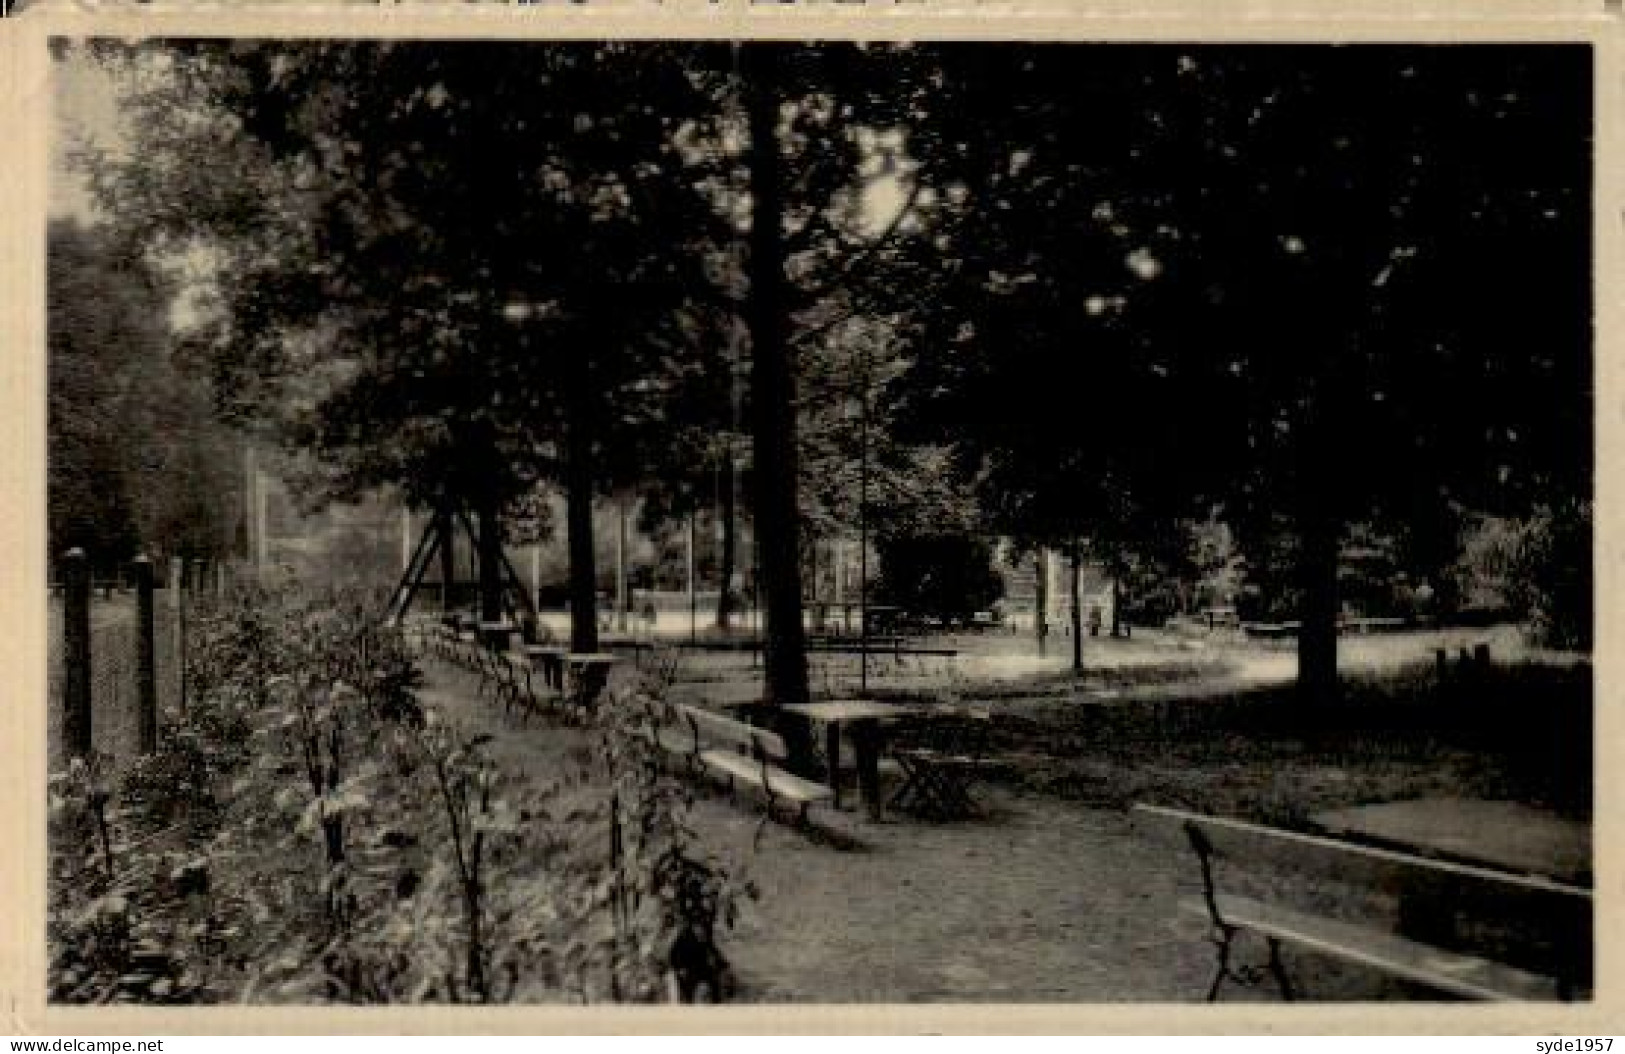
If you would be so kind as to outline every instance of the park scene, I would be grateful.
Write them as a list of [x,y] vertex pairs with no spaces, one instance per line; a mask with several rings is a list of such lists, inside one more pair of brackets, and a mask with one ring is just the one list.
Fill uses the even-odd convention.
[[55,1004],[1067,1003],[1404,1000],[1579,1001],[1593,997],[1593,603],[1592,54],[1586,46],[342,40],[56,38],[47,281],[49,619],[47,992]]

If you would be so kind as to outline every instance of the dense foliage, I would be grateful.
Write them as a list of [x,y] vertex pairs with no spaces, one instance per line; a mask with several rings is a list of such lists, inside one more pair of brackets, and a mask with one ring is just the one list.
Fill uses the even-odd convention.
[[938,619],[947,624],[966,624],[976,612],[989,610],[1003,594],[1003,581],[994,566],[994,551],[984,538],[965,534],[940,533],[915,535],[883,535],[876,546],[883,570],[873,592],[877,602],[896,606],[913,615]]
[[[740,887],[722,866],[703,857],[683,820],[684,798],[651,764],[634,736],[637,687],[606,708],[594,763],[532,783],[497,770],[484,746],[416,697],[419,673],[401,636],[379,628],[375,603],[353,595],[311,596],[289,586],[244,590],[196,616],[185,712],[169,713],[159,751],[116,773],[109,758],[78,759],[51,780],[49,943],[51,999],[66,1002],[442,1002],[659,1000],[671,993],[674,948],[728,925]],[[599,778],[606,770],[614,785],[607,801]]]
[[[1097,560],[1137,591],[1190,569],[1189,522],[1218,516],[1245,557],[1249,603],[1302,621],[1303,672],[1329,689],[1340,601],[1390,606],[1421,585],[1447,600],[1464,523],[1574,509],[1590,487],[1589,64],[1580,48],[1520,47],[500,44],[163,42],[123,53],[139,150],[94,157],[95,191],[127,241],[170,261],[207,261],[193,346],[216,372],[226,410],[316,454],[313,487],[339,494],[391,482],[424,501],[468,494],[492,522],[544,483],[567,493],[574,644],[592,643],[592,494],[650,490],[649,518],[684,518],[712,493],[724,537],[718,574],[731,580],[738,566],[735,495],[748,499],[766,612],[768,695],[804,695],[799,613],[808,536],[946,519]],[[1392,588],[1340,599],[1340,564],[1391,578]],[[1585,578],[1581,545],[1553,573]]]
[[[1304,673],[1325,679],[1338,607],[1338,559],[1359,563],[1364,534],[1385,536],[1412,583],[1445,579],[1457,553],[1457,527],[1476,510],[1519,516],[1587,494],[1591,480],[1589,281],[1590,66],[1580,49],[1372,47],[943,47],[934,49],[943,91],[908,143],[924,178],[945,190],[938,250],[954,261],[919,312],[924,333],[901,397],[914,434],[954,443],[997,528],[1063,548],[1084,539],[1107,561],[1162,546],[1175,520],[1221,506],[1270,609],[1283,599],[1304,622]],[[1590,546],[1577,544],[1566,559],[1581,576]]]
[[171,289],[141,254],[108,238],[105,232],[61,219],[49,227],[47,289],[49,372],[47,428],[50,477],[47,520],[50,552],[57,555],[71,547],[83,547],[98,572],[108,574],[144,548],[153,555],[206,556],[227,550],[235,543],[240,514],[235,495],[231,438],[213,417],[208,385],[173,358],[173,340],[167,322]]

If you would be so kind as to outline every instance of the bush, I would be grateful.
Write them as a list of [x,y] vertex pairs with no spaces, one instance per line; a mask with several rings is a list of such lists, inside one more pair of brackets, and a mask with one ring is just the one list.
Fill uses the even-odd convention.
[[1569,500],[1539,507],[1528,517],[1517,519],[1482,516],[1464,533],[1463,554],[1455,569],[1458,590],[1468,608],[1508,611],[1529,624],[1534,640],[1550,647],[1589,651],[1593,642],[1592,605],[1592,513],[1590,500]]
[[903,534],[883,536],[876,543],[882,571],[874,593],[878,603],[895,606],[915,616],[935,618],[946,624],[967,623],[976,612],[991,608],[1003,595],[1003,581],[995,567],[992,547],[979,537],[957,532],[931,535]]

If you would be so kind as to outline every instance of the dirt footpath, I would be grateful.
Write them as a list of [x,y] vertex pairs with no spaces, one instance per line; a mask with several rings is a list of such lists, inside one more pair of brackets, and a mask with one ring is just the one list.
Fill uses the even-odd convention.
[[762,889],[762,903],[741,928],[730,950],[755,999],[869,1002],[1081,1001],[1178,1000],[1200,990],[1206,963],[1195,932],[1162,914],[1176,892],[1168,861],[1130,836],[1120,813],[1057,806],[1004,792],[983,793],[990,815],[972,822],[927,823],[904,817],[880,824],[859,823],[870,848],[843,852],[813,844],[780,830],[751,864]]
[[[899,815],[876,824],[845,811],[828,822],[855,837],[853,848],[815,840],[785,825],[771,823],[753,851],[758,803],[700,791],[691,817],[706,846],[756,882],[761,894],[721,942],[739,977],[739,1001],[843,1003],[1191,1001],[1204,996],[1213,961],[1202,921],[1177,912],[1178,897],[1193,890],[1194,860],[1135,836],[1124,813],[996,786],[981,791],[989,815],[973,821],[934,824]],[[504,717],[499,706],[474,696],[474,678],[451,667],[428,662],[425,699],[473,730],[494,733],[493,758],[510,771],[537,774],[566,763],[586,745],[586,734],[539,719],[522,728]],[[1294,964],[1310,998],[1392,998],[1396,993],[1379,981],[1305,962]],[[1233,992],[1227,998],[1270,998],[1270,993]]]

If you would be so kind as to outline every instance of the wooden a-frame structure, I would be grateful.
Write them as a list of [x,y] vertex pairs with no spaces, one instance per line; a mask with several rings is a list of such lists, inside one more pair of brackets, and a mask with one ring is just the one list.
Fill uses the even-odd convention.
[[[436,556],[441,558],[442,597],[449,610],[451,591],[456,582],[455,576],[454,543],[457,526],[461,525],[470,541],[477,571],[476,581],[484,581],[487,569],[479,566],[483,552],[494,551],[497,563],[495,574],[499,577],[501,602],[504,616],[517,623],[521,613],[533,622],[537,616],[534,600],[509,561],[499,542],[482,544],[482,539],[464,508],[456,502],[446,501],[430,516],[392,595],[386,615],[387,624],[396,625],[403,619]],[[489,531],[495,531],[497,526],[481,524]]]

